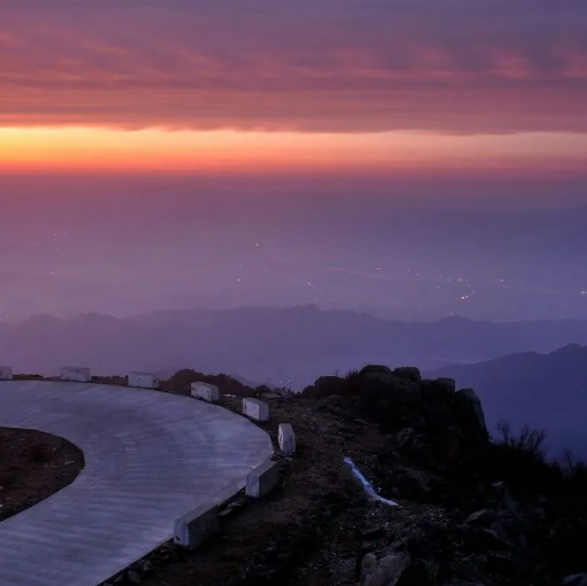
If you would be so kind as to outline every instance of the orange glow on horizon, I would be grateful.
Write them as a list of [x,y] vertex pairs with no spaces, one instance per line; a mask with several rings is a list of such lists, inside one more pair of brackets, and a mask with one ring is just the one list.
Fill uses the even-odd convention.
[[278,172],[351,171],[374,172],[413,169],[469,170],[480,169],[509,170],[550,167],[554,169],[587,170],[587,145],[587,136],[578,134],[550,133],[491,135],[448,135],[402,132],[342,134],[277,132],[205,131],[172,131],[156,128],[133,131],[95,127],[44,127],[40,128],[0,128],[0,169],[7,172],[21,170],[126,172],[202,172],[231,171]]

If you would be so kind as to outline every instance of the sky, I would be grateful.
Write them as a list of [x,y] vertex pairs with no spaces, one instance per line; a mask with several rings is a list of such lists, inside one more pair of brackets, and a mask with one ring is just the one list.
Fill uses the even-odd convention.
[[[488,322],[587,318],[587,0],[0,0],[0,352],[22,371],[45,367],[55,371],[64,363],[102,364],[105,373],[133,370],[127,350],[141,369],[178,366],[207,370],[196,347],[203,340],[216,368],[229,370],[237,359],[239,374],[262,382],[279,367],[264,354],[274,339],[284,340],[291,360],[286,375],[308,368],[325,375],[333,365],[299,347],[281,332],[273,336],[249,328],[243,356],[218,335],[189,341],[181,324],[176,333],[132,342],[119,354],[117,344],[128,340],[112,319],[80,319],[71,344],[65,344],[67,328],[45,314],[69,319],[86,312],[125,317],[167,310],[224,309],[247,306],[288,307],[311,304],[323,309],[343,309],[392,320],[433,321],[456,316]],[[378,325],[360,353],[349,358],[348,369],[392,352],[378,342]],[[457,320],[452,331],[429,338],[434,348],[447,347],[430,360],[450,361],[464,357],[448,351],[463,325]],[[249,348],[261,343],[260,361],[247,364]],[[472,342],[468,359],[489,358]],[[231,322],[241,332],[248,322]],[[329,327],[340,332],[336,315]],[[56,337],[48,347],[48,330]]]
[[0,174],[60,173],[275,174],[373,177],[411,172],[469,176],[584,177],[587,173],[587,3],[574,0],[325,0],[225,0],[218,2],[191,0],[0,0]]
[[[587,273],[583,271],[587,234],[587,1],[571,0],[0,0],[0,305],[0,322],[46,312],[65,316],[92,310],[122,315],[168,308],[316,303],[323,307],[364,308],[407,319],[457,314],[486,319],[587,315]],[[545,260],[550,247],[560,252]]]

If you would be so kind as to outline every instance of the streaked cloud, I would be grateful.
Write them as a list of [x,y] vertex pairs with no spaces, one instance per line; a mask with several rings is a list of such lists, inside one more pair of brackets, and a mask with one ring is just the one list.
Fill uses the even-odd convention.
[[139,2],[102,0],[0,0],[0,126],[20,127],[62,125],[207,130],[230,129],[319,132],[377,132],[401,130],[462,134],[493,134],[519,132],[587,132],[587,3],[568,0],[443,0],[297,0],[203,2],[196,0],[143,0]]

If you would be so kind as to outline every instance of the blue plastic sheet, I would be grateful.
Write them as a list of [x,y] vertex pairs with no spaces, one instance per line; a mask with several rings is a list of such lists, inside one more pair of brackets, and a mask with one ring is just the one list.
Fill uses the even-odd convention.
[[346,465],[347,464],[351,470],[352,474],[357,478],[362,485],[369,498],[382,502],[390,506],[400,506],[397,502],[380,496],[374,489],[371,484],[364,476],[354,463],[351,458],[347,457],[343,459]]

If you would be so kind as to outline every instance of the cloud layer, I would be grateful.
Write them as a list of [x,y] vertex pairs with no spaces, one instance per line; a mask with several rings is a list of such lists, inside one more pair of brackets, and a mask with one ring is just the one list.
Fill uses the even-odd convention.
[[97,125],[133,128],[247,129],[343,132],[406,130],[452,133],[587,132],[587,3],[573,0],[445,0],[436,3],[429,0],[224,0],[215,3],[196,0],[117,0],[18,0],[0,0],[0,126]]

